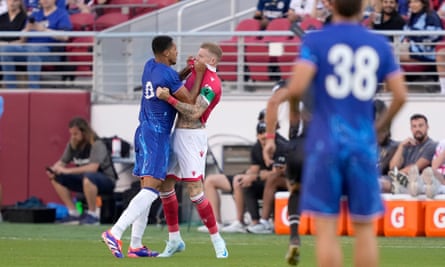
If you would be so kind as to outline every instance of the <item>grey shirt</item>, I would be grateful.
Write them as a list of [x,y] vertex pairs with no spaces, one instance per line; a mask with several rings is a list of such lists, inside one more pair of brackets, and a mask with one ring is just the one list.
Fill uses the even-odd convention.
[[92,145],[88,144],[84,147],[80,149],[73,149],[70,145],[70,143],[68,143],[62,156],[60,160],[66,164],[73,162],[76,166],[80,166],[85,165],[89,163],[99,163],[99,170],[97,171],[104,173],[108,177],[114,180],[116,179],[113,169],[112,164],[111,158],[108,153],[107,149],[105,145],[101,140],[97,139]]
[[423,158],[431,162],[435,152],[435,150],[437,143],[430,138],[429,137],[426,141],[421,144],[413,146],[406,146],[404,147],[403,156],[403,166],[407,166],[413,164],[414,164],[421,158]]

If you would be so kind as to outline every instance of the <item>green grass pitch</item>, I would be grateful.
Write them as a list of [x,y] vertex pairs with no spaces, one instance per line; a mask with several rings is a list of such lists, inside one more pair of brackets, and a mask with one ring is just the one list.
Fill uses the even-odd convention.
[[[100,239],[100,233],[111,226],[107,225],[95,226],[69,226],[53,224],[15,224],[14,223],[0,223],[0,266],[16,267],[20,266],[47,267],[55,266],[60,267],[71,267],[124,266],[129,267],[133,266],[190,267],[212,267],[227,266],[240,267],[249,266],[260,267],[287,266],[284,260],[284,255],[287,247],[288,235],[223,234],[229,250],[230,255],[228,259],[216,259],[208,234],[198,233],[193,227],[189,233],[184,226],[181,232],[187,246],[185,251],[177,254],[173,257],[164,259],[148,258],[133,259],[129,258],[119,259],[114,258]],[[380,237],[379,241],[381,261],[381,267],[438,266],[445,266],[445,238],[390,238]],[[167,229],[154,226],[148,226],[143,243],[155,250],[162,250],[168,236]],[[299,266],[316,266],[314,254],[314,238],[310,236],[302,236],[303,245],[301,259]],[[353,239],[349,237],[340,237],[345,259],[344,266],[352,266],[352,247]],[[126,253],[129,242],[130,230],[126,231],[123,238],[123,248]]]

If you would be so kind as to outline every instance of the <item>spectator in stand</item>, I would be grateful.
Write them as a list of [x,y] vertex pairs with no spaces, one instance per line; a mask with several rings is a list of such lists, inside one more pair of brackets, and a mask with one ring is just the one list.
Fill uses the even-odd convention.
[[316,13],[317,5],[318,0],[291,0],[288,13],[288,18],[292,23],[296,22],[298,23],[302,21],[306,16],[316,17]]
[[[4,52],[12,54],[8,55],[2,54],[1,59],[2,63],[22,61],[28,62],[28,78],[31,83],[30,87],[34,89],[40,88],[39,82],[40,80],[40,72],[42,67],[41,62],[53,62],[61,60],[61,55],[51,54],[51,52],[64,52],[64,46],[52,46],[47,44],[56,44],[68,41],[68,36],[41,36],[24,38],[21,40],[31,45],[9,45],[4,47]],[[23,32],[44,32],[50,34],[55,32],[68,31],[72,30],[72,26],[69,15],[65,9],[58,8],[55,3],[56,0],[39,0],[42,8],[32,14]],[[17,88],[14,82],[17,78],[12,74],[5,74],[3,79],[8,82],[6,88]],[[16,70],[14,65],[3,65],[4,71],[12,73]],[[43,44],[41,45],[32,45],[33,44]],[[44,53],[43,55],[39,53]]]
[[413,167],[409,174],[408,178],[410,182],[409,193],[414,197],[425,193],[428,198],[434,198],[438,194],[445,194],[445,140],[441,140],[437,146],[435,152],[432,162],[431,166],[424,169],[420,177],[417,167]]
[[277,18],[287,17],[288,12],[289,8],[290,0],[258,0],[257,9],[254,14],[254,18],[261,21],[261,28],[262,30],[266,29],[269,22],[274,19]]
[[408,184],[415,181],[409,181],[408,176],[411,170],[423,171],[426,168],[431,166],[431,162],[437,145],[428,135],[428,121],[425,115],[419,114],[413,114],[410,119],[410,126],[413,137],[409,137],[400,143],[394,155],[391,159],[389,176],[392,180],[392,184],[388,186],[388,182],[382,186],[382,192],[403,193],[408,193],[408,188],[413,186]]
[[[398,0],[376,0],[375,11],[371,16],[371,28],[375,30],[403,30],[405,23],[405,21],[401,15],[397,12],[398,8]],[[391,42],[393,40],[393,36],[388,36],[388,38]]]
[[[12,31],[17,32],[21,31],[25,27],[27,18],[26,12],[23,4],[21,0],[6,0],[8,8],[8,11],[0,16],[0,31]],[[0,39],[0,45],[4,46],[2,45],[13,43],[20,43],[20,36],[14,37],[5,37],[1,36]]]
[[[1,15],[0,16],[0,31],[15,31],[20,32],[25,26],[27,17],[25,9],[23,4],[21,0],[5,0],[7,3],[7,12]],[[13,43],[20,43],[20,37],[18,36],[16,37],[0,37],[0,58],[4,51],[5,45]],[[0,75],[0,81],[4,78]],[[2,70],[2,66],[0,64],[0,71]]]
[[[400,50],[400,60],[403,62],[435,62],[436,58],[435,53],[435,43],[441,40],[441,35],[437,34],[431,34],[418,36],[409,35],[401,37],[402,44]],[[443,30],[441,20],[435,11],[430,8],[430,0],[410,0],[409,5],[411,13],[404,27],[404,31],[439,31]]]

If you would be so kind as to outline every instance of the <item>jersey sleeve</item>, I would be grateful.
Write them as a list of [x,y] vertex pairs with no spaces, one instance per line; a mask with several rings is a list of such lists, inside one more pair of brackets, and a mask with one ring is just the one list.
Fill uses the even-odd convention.
[[317,53],[315,52],[316,48],[315,44],[313,40],[313,34],[309,33],[303,39],[302,44],[300,50],[300,55],[299,60],[308,61],[314,63],[312,64],[317,64],[318,60]]
[[169,68],[167,72],[165,74],[165,79],[167,82],[167,87],[170,89],[171,93],[171,94],[175,94],[183,85],[182,81],[180,80],[179,76],[173,69]]
[[400,71],[400,67],[398,63],[397,63],[392,51],[387,41],[385,40],[381,50],[380,50],[382,54],[381,54],[380,58],[385,60],[381,63],[381,69],[383,72],[383,80],[385,80],[388,76],[392,75],[392,74]]
[[102,141],[98,140],[96,140],[92,146],[90,154],[90,162],[93,163],[98,163],[100,164],[104,162],[106,158],[108,153],[107,149],[105,145]]

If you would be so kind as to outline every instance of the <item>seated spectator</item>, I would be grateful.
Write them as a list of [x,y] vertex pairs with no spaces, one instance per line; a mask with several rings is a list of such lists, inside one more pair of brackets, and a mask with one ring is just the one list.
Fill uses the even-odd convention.
[[306,16],[316,17],[317,4],[318,0],[291,0],[287,17],[292,23],[297,22],[297,23],[302,21]]
[[[15,31],[20,32],[25,26],[27,18],[26,12],[23,4],[21,0],[4,0],[7,4],[7,12],[1,15],[0,16],[0,31]],[[4,51],[5,45],[13,43],[20,43],[20,37],[18,36],[16,37],[0,37],[0,58]],[[0,64],[0,71],[2,71],[2,67]],[[0,80],[2,80],[2,75],[0,75]]]
[[[402,45],[400,49],[400,60],[403,62],[435,62],[436,59],[435,54],[435,42],[441,41],[441,36],[438,34],[428,34],[430,35],[414,36],[401,36]],[[404,27],[403,31],[442,31],[442,24],[439,17],[435,11],[430,9],[430,0],[410,0],[409,5],[411,12],[407,22]]]
[[[5,53],[12,53],[9,55],[2,54],[1,61],[4,65],[3,66],[4,71],[11,73],[15,71],[15,65],[7,65],[4,63],[22,61],[28,63],[28,78],[31,83],[30,88],[39,88],[40,74],[42,66],[40,62],[55,62],[61,60],[61,55],[51,54],[51,52],[60,52],[64,50],[64,46],[51,46],[50,44],[55,44],[68,41],[68,36],[41,36],[33,37],[23,38],[23,42],[30,44],[43,44],[41,45],[8,45],[3,48]],[[46,32],[50,34],[54,32],[67,31],[72,30],[72,25],[68,14],[65,9],[58,8],[55,4],[55,0],[40,0],[42,8],[32,14],[24,30],[26,32]],[[7,88],[16,88],[16,84],[12,83],[17,79],[14,74],[4,74],[4,81],[13,82],[7,84]],[[42,56],[40,53],[44,53]]]
[[[253,154],[252,157],[252,162],[256,162],[256,169],[252,174],[243,176],[238,181],[243,189],[245,199],[246,209],[251,216],[252,222],[247,231],[254,233],[273,233],[273,228],[271,223],[270,225],[269,218],[273,210],[273,198],[275,191],[279,188],[287,191],[284,165],[287,152],[288,140],[287,140],[277,132],[275,138],[275,143],[277,147],[273,157],[274,163],[277,166],[267,166],[264,160],[262,152],[266,139],[266,124],[260,121],[257,127],[258,140],[253,149],[254,151],[258,150],[258,155],[255,159]],[[263,216],[260,216],[258,202],[262,198],[263,202],[262,212]]]
[[[405,23],[405,21],[401,15],[397,12],[398,8],[398,0],[376,0],[375,11],[371,16],[371,28],[375,30],[403,30]],[[390,41],[394,40],[392,36],[387,36]]]
[[437,146],[432,162],[431,167],[425,168],[420,177],[418,170],[415,166],[411,169],[408,178],[410,181],[409,193],[413,196],[417,196],[421,194],[426,194],[427,197],[432,199],[438,194],[445,194],[445,140],[442,140]]
[[[96,213],[96,199],[98,195],[105,194],[112,194],[115,187],[115,182],[117,178],[114,171],[111,158],[105,145],[97,136],[85,119],[76,117],[69,122],[69,127],[70,139],[61,158],[47,170],[47,174],[57,194],[69,210],[69,217],[62,222],[73,224],[99,224],[99,219]],[[71,197],[71,191],[83,193],[86,199],[88,209],[82,218],[77,211]],[[74,167],[67,166],[74,163]]]
[[423,114],[413,114],[410,119],[411,131],[413,136],[408,138],[400,143],[395,153],[390,162],[390,170],[389,175],[392,181],[389,186],[387,181],[382,187],[382,192],[403,193],[408,193],[409,182],[408,177],[409,172],[413,166],[416,166],[417,170],[421,171],[430,166],[433,156],[435,152],[436,144],[428,135],[428,120]]
[[[0,16],[0,31],[12,31],[17,32],[22,31],[26,24],[27,16],[23,4],[21,0],[6,0],[8,7],[8,11]],[[14,37],[8,37],[0,36],[0,45],[5,45],[11,43],[16,43],[20,42],[20,36]]]
[[269,22],[270,21],[276,18],[286,17],[289,9],[290,0],[258,0],[257,9],[254,14],[254,18],[261,21],[261,28],[262,30],[266,29]]

